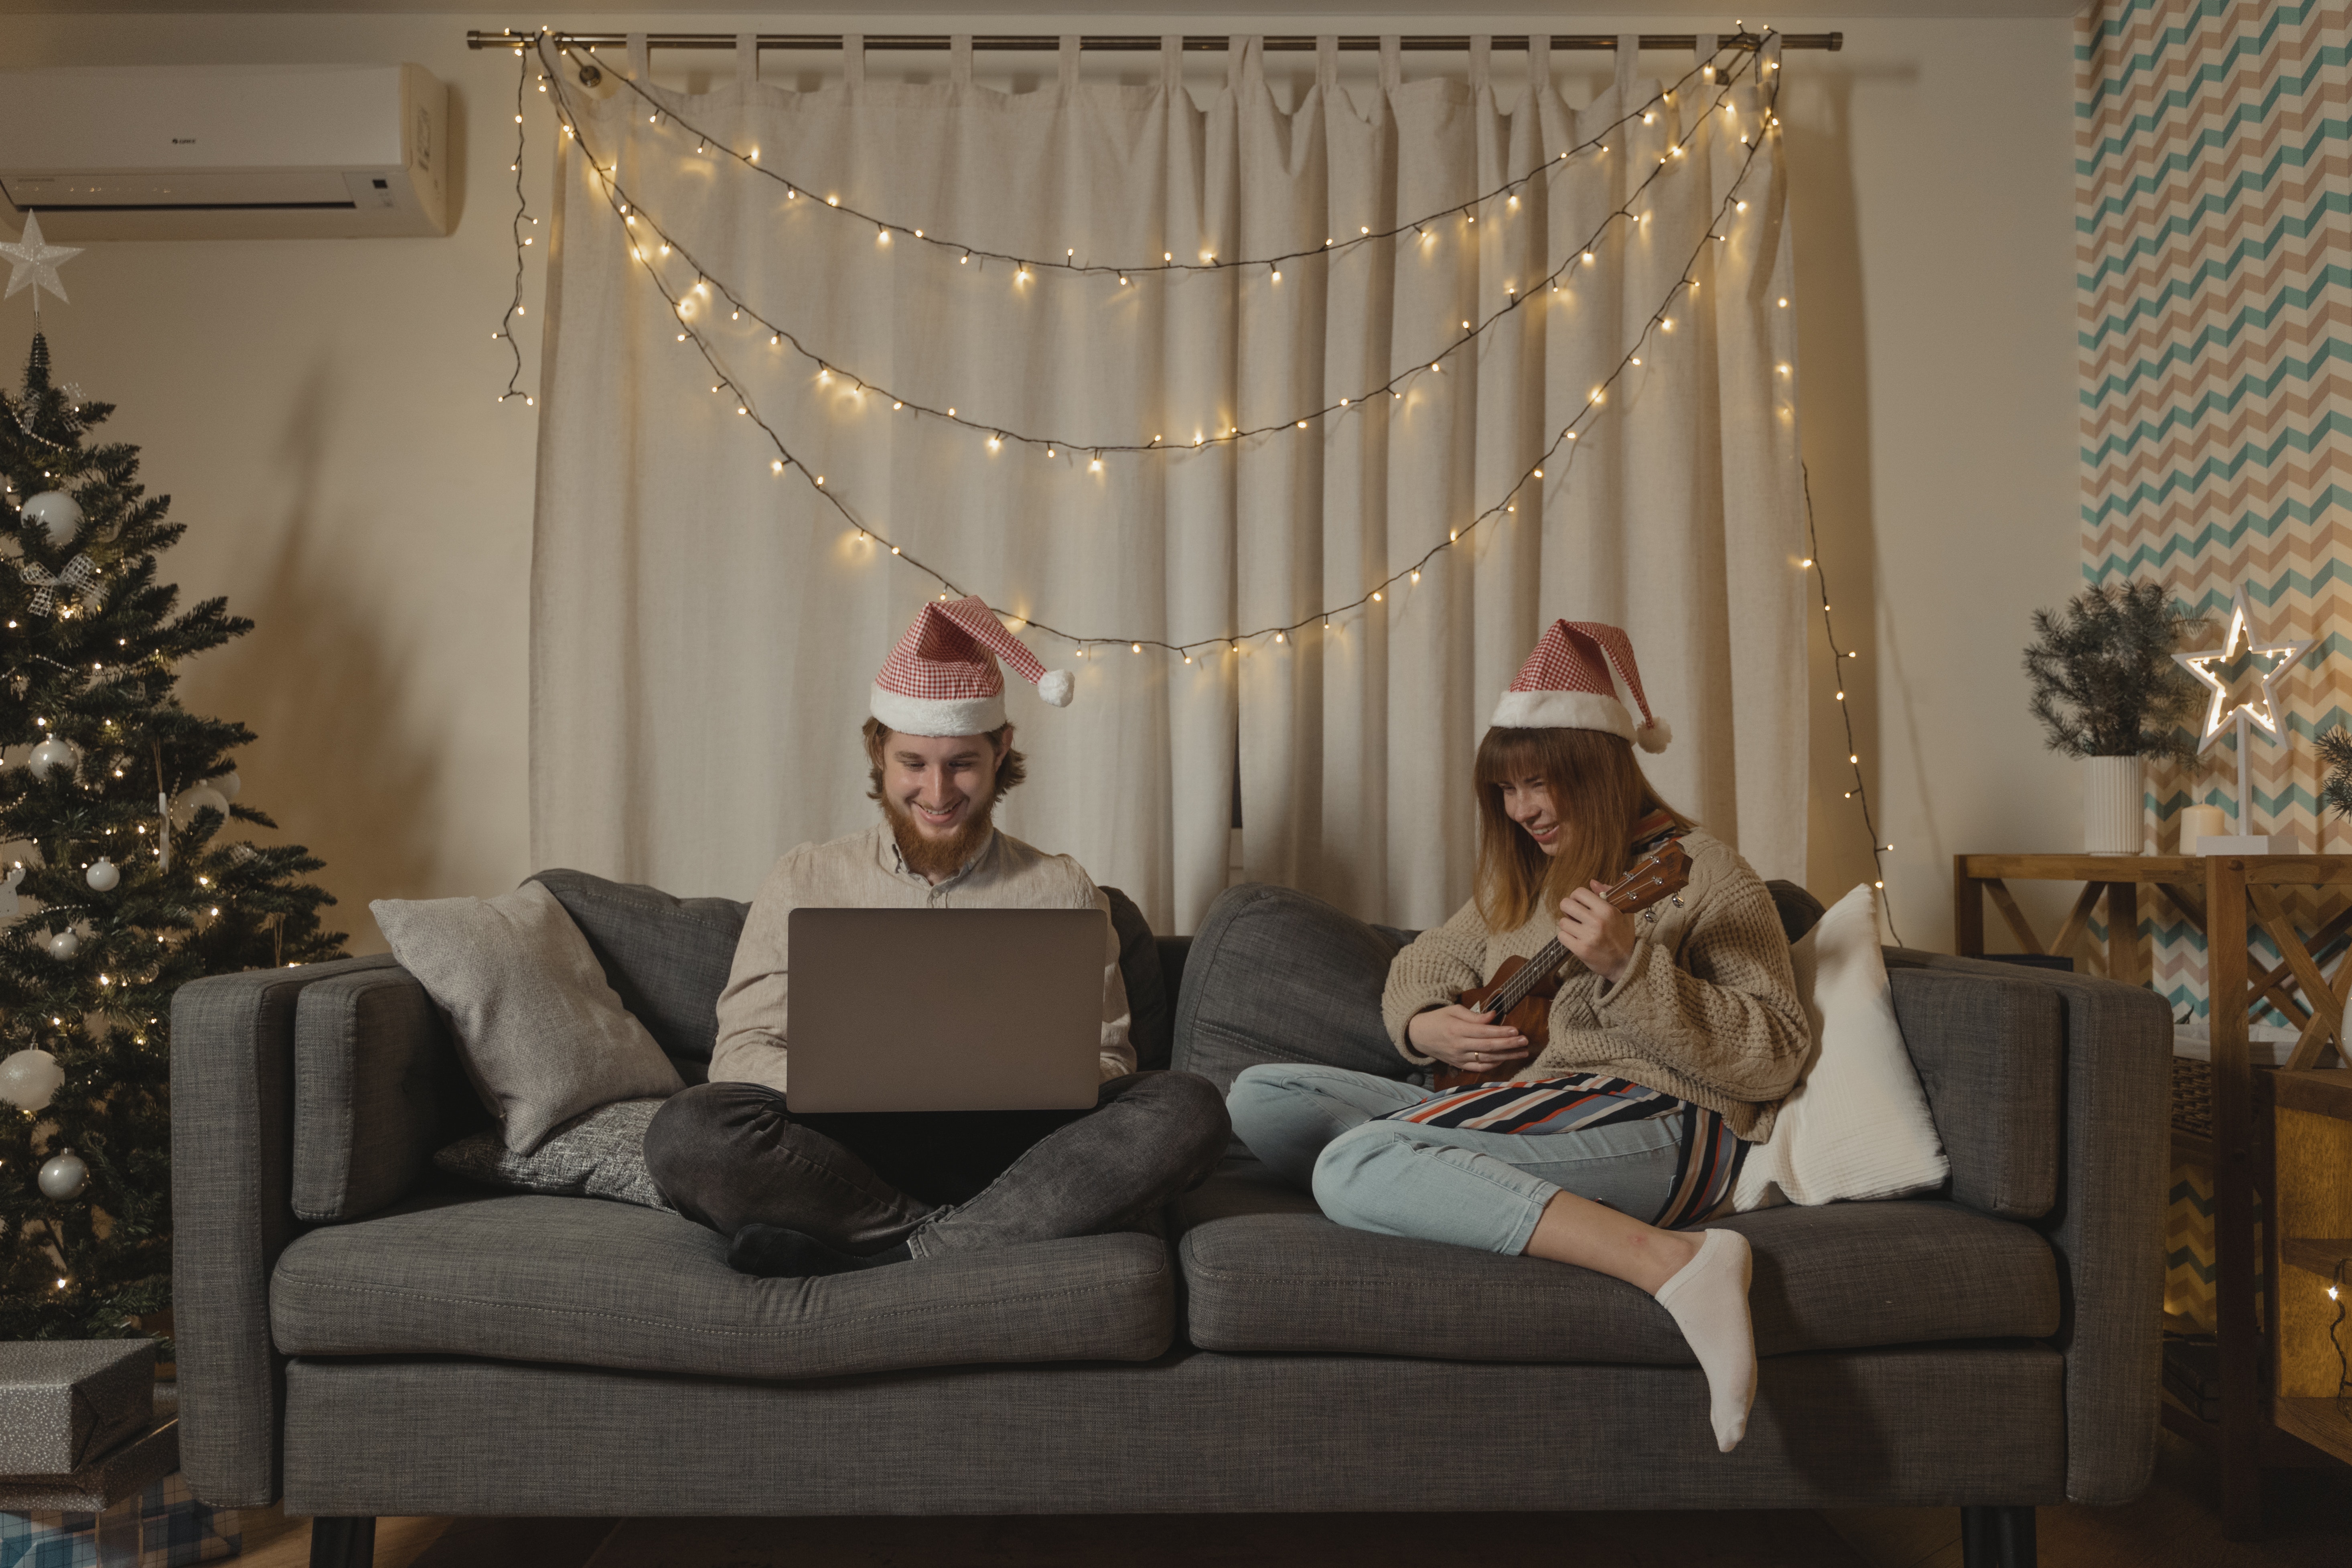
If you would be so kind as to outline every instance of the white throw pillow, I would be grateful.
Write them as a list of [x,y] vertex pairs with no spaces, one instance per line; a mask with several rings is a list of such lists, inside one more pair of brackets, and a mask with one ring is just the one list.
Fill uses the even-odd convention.
[[1877,891],[1865,882],[1843,898],[1791,951],[1798,988],[1814,1040],[1799,1084],[1782,1102],[1768,1142],[1748,1149],[1733,1190],[1737,1213],[1779,1205],[1888,1198],[1938,1187],[1949,1171],[1920,1081],[1898,1029],[1880,942]]
[[452,1025],[463,1062],[486,1104],[499,1120],[505,1146],[517,1154],[531,1154],[559,1125],[613,1100],[671,1095],[685,1087],[677,1070],[642,1024],[625,1010],[585,938],[553,895],[534,880],[491,900],[376,900],[369,906],[395,957],[418,980]]

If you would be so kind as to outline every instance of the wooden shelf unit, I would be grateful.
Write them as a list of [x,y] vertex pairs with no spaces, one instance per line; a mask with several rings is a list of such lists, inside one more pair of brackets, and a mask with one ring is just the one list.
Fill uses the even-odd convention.
[[[2347,1463],[2352,1463],[2352,1421],[2337,1400],[2345,1373],[2336,1344],[2352,1354],[2352,1069],[2280,1071],[2268,1077],[2275,1223],[2270,1229],[2268,1314],[2273,1353],[2273,1417],[2280,1428]],[[2342,1275],[2347,1300],[2332,1301],[2326,1292]],[[2346,1321],[2330,1337],[2341,1310]]]

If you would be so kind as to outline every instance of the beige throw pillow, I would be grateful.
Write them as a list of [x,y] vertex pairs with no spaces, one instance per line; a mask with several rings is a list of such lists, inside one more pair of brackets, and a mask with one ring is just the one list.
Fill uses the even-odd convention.
[[374,901],[370,907],[396,959],[420,982],[451,1023],[462,1058],[486,1104],[500,1121],[505,1146],[516,1153],[530,1154],[560,1125],[599,1106],[625,1099],[668,1096],[684,1083],[646,1028],[623,1008],[584,937],[551,893],[534,880],[498,898]]
[[1791,951],[1799,992],[1811,1026],[1813,1045],[1798,1086],[1781,1104],[1769,1140],[1748,1149],[1734,1187],[1734,1209],[1740,1212],[1782,1204],[1816,1205],[1837,1201],[1888,1198],[1938,1187],[1949,1170],[1925,1094],[1897,1026],[1879,935],[1879,909],[1875,889],[1863,883],[1839,901]]

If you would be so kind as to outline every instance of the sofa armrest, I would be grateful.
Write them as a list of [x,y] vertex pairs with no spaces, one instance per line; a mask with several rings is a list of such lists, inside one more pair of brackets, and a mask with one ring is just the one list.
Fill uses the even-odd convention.
[[2154,992],[2095,978],[1902,950],[1888,950],[1889,969],[2041,988],[2054,995],[2062,1010],[2063,1051],[2057,1084],[2059,1121],[2054,1194],[2045,1215],[2028,1222],[2046,1236],[2059,1266],[2063,1316],[2053,1344],[2065,1357],[2068,1495],[2076,1503],[2103,1504],[2127,1501],[2146,1488],[2154,1465],[2160,1381],[2164,1211],[2169,1155],[2169,1008]]
[[223,1506],[265,1506],[278,1497],[284,1367],[269,1339],[268,1281],[279,1254],[299,1228],[290,1203],[296,1016],[301,993],[322,980],[393,964],[389,954],[333,963],[215,976],[185,985],[173,996],[172,1038],[174,1318],[179,1385],[182,1468],[197,1496]]

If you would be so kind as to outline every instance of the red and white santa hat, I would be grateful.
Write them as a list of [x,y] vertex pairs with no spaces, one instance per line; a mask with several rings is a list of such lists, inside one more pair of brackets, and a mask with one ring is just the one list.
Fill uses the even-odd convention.
[[870,713],[894,731],[920,736],[963,736],[991,731],[1006,723],[1003,678],[996,660],[1001,658],[1021,677],[1035,683],[1047,704],[1066,707],[1074,691],[1069,672],[1046,669],[1032,650],[1007,630],[982,598],[972,597],[928,603],[887,658],[871,689]]
[[1548,628],[1497,705],[1490,723],[1496,728],[1570,728],[1597,730],[1618,735],[1654,753],[1664,751],[1671,739],[1670,726],[1652,714],[1644,697],[1629,637],[1622,629],[1610,625],[1557,620]]

